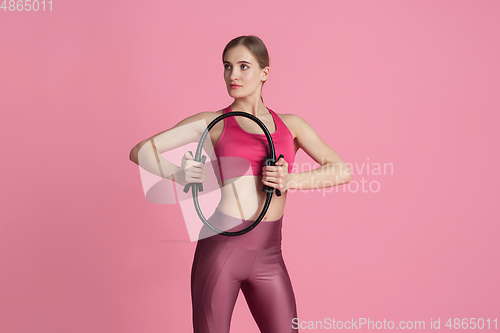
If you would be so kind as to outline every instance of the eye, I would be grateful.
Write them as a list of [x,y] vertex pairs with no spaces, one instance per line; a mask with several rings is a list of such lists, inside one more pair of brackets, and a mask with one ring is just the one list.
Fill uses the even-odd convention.
[[[242,69],[247,69],[249,68],[249,66],[245,64],[242,64]],[[224,69],[229,69],[230,65],[229,64],[225,64],[224,67]],[[243,67],[244,65],[246,67],[244,68]]]

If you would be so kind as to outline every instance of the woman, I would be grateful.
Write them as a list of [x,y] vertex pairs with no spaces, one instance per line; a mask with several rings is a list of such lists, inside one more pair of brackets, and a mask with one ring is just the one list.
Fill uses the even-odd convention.
[[[173,180],[181,185],[205,182],[205,165],[195,161],[189,153],[185,153],[180,168],[160,157],[161,153],[190,142],[197,142],[204,128],[197,131],[180,131],[180,127],[203,120],[206,125],[223,113],[238,111],[246,112],[253,115],[263,122],[271,134],[275,146],[276,156],[283,155],[274,166],[264,166],[264,156],[269,156],[267,139],[258,125],[247,117],[228,117],[216,124],[209,133],[214,152],[219,162],[218,179],[221,184],[221,200],[214,213],[209,219],[210,224],[234,231],[245,228],[258,218],[266,199],[266,193],[261,191],[263,184],[281,190],[281,196],[274,195],[266,214],[258,226],[244,235],[230,237],[212,233],[207,226],[202,227],[196,249],[191,274],[191,287],[194,333],[214,332],[221,333],[229,332],[231,316],[240,288],[243,293],[253,316],[261,332],[275,333],[296,332],[292,327],[292,320],[297,317],[296,304],[291,282],[281,252],[281,229],[285,204],[289,189],[307,189],[334,186],[351,182],[350,171],[342,159],[322,140],[311,126],[299,116],[292,114],[278,114],[264,105],[261,95],[262,88],[269,75],[269,56],[264,44],[257,36],[241,36],[230,41],[223,50],[224,78],[229,95],[235,100],[230,106],[215,112],[202,112],[185,119],[173,127],[141,142],[132,149],[129,159],[138,164],[141,155],[141,166],[154,173]],[[290,173],[296,152],[300,148],[322,166],[315,170],[299,173]],[[239,167],[231,164],[231,156],[248,161],[245,175]]]

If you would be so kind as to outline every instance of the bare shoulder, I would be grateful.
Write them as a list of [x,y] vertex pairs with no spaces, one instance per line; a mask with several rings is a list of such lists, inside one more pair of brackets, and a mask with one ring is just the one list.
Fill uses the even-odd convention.
[[209,123],[219,116],[223,114],[223,109],[216,111],[208,111],[200,112],[199,115],[203,119]]
[[224,113],[224,110],[222,109],[215,111],[209,111],[205,113],[207,113],[207,117],[211,118],[212,120],[221,115]]
[[298,115],[289,113],[290,114],[284,114],[276,113],[285,124],[291,132],[294,139],[297,137],[298,133],[299,130],[304,123],[305,121],[299,116]]
[[176,126],[183,125],[194,122],[198,121],[203,120],[208,123],[209,123],[217,117],[222,114],[223,114],[223,110],[219,110],[217,111],[205,111],[199,112],[188,117],[182,120],[174,126]]

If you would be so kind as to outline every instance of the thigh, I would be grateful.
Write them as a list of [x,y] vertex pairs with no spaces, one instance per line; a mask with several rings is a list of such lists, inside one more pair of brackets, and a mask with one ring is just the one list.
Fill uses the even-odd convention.
[[283,333],[298,332],[298,330],[292,328],[292,320],[297,317],[296,302],[290,278],[281,254],[281,250],[273,249],[267,253],[263,253],[255,262],[251,277],[242,283],[241,287],[251,312],[259,327],[262,333]]
[[241,285],[242,276],[248,268],[253,262],[253,258],[248,258],[248,253],[235,248],[207,240],[198,241],[193,264],[191,279],[191,286],[193,313],[193,327],[195,333],[206,333],[211,332],[229,333],[231,317]]

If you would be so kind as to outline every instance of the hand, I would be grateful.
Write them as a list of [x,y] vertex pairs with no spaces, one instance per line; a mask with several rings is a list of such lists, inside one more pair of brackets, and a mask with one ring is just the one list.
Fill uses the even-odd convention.
[[182,158],[181,166],[182,172],[181,170],[180,175],[181,179],[177,182],[181,185],[184,186],[190,183],[205,183],[205,177],[206,169],[205,164],[195,161],[193,156],[187,151]]
[[288,188],[289,177],[288,168],[288,163],[283,159],[285,158],[280,158],[275,164],[275,166],[265,166],[262,168],[263,172],[263,176],[262,181],[264,185],[278,189],[283,194]]

